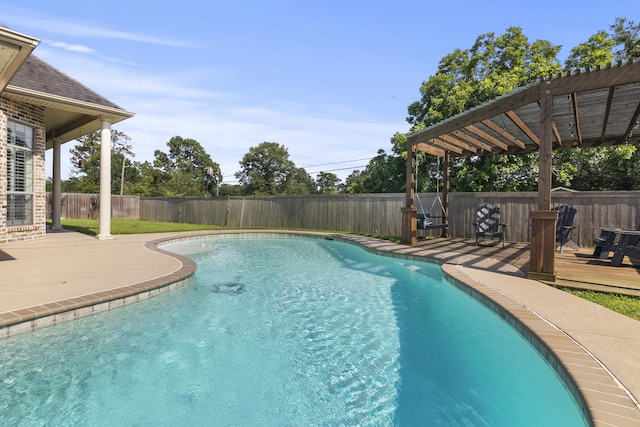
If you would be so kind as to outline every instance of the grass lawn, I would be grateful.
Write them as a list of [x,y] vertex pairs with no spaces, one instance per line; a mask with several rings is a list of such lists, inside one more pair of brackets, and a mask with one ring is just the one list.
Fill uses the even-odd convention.
[[636,320],[640,320],[640,298],[636,297],[590,291],[565,288],[560,288],[563,290],[574,295],[601,305],[619,313],[623,314]]
[[[152,233],[175,232],[187,231],[216,230],[223,229],[224,227],[209,225],[202,225],[178,223],[157,222],[138,220],[111,219],[111,234],[117,235],[120,234],[141,234]],[[99,220],[83,219],[68,219],[60,221],[63,228],[91,235],[98,235],[99,231]]]
[[[138,220],[111,219],[111,233],[116,235],[119,234],[136,234],[208,230],[217,230],[224,229],[224,227],[215,226],[177,223],[157,222]],[[640,298],[611,294],[563,288],[563,290],[582,298],[586,299],[637,320],[640,320]],[[96,236],[99,232],[99,220],[61,220],[61,224],[64,228]],[[390,238],[389,236],[369,235],[372,237],[382,238],[388,240],[399,242],[399,238]]]

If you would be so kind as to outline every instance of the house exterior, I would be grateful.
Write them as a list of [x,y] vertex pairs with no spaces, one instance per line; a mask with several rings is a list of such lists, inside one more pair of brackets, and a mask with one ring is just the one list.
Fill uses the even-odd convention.
[[110,163],[111,125],[133,115],[35,56],[31,53],[39,43],[37,39],[16,32],[0,25],[0,244],[44,238],[46,234],[46,198],[45,153],[51,152],[53,156],[53,186],[51,204],[53,215],[52,228],[60,228],[60,145],[97,130],[101,130],[101,155],[102,163],[101,174],[100,239],[110,239]]

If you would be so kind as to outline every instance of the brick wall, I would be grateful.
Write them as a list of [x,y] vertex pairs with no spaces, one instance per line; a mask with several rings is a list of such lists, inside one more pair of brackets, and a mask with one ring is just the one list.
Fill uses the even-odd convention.
[[[0,244],[3,243],[44,238],[46,231],[46,189],[44,107],[13,101],[0,96]],[[7,212],[7,121],[13,121],[34,127],[33,165],[34,169],[34,224],[25,226],[7,226],[6,216]]]

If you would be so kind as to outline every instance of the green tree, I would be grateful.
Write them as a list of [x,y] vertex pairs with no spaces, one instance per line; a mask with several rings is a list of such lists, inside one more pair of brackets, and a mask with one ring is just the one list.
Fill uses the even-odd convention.
[[[560,47],[542,39],[531,43],[519,27],[509,27],[504,35],[496,37],[493,32],[479,36],[472,47],[466,50],[458,49],[441,59],[437,72],[421,85],[421,99],[409,105],[407,121],[412,125],[412,131],[417,131],[460,113],[542,77],[557,73],[562,69],[557,57]],[[451,168],[451,190],[456,191],[517,191],[530,190],[533,184],[537,153],[517,156],[476,156],[465,158],[453,158]],[[425,174],[431,183],[441,173],[428,155],[418,172]],[[403,139],[395,135],[394,151]]]
[[414,126],[429,126],[538,79],[559,72],[561,68],[557,56],[561,47],[552,45],[549,41],[540,40],[530,43],[519,27],[509,27],[504,35],[497,37],[493,32],[479,36],[471,48],[465,50],[457,49],[440,61],[437,73],[421,84],[421,99],[409,105],[407,121]]
[[243,194],[243,188],[239,185],[222,184],[220,187],[219,192],[219,196],[223,197],[236,196],[242,196]]
[[414,171],[415,188],[418,193],[442,191],[443,179],[443,160],[436,156],[418,152],[416,156],[416,167]]
[[615,56],[613,51],[614,41],[610,34],[602,30],[591,36],[587,42],[580,44],[572,49],[568,57],[565,62],[565,71],[568,72],[575,69],[584,68],[593,68],[600,65],[605,65],[612,62]]
[[338,193],[339,185],[341,181],[336,174],[329,172],[319,172],[316,177],[317,193],[322,194],[334,194]]
[[199,142],[193,139],[185,139],[179,136],[174,136],[166,143],[169,149],[168,154],[158,149],[154,153],[154,159],[153,166],[154,170],[153,183],[157,188],[153,192],[168,196],[201,196],[207,194],[214,194],[222,176],[219,165],[211,159]]
[[316,181],[308,174],[304,168],[294,168],[293,172],[287,176],[283,190],[283,194],[312,194],[316,193]]
[[[554,153],[554,185],[562,185],[583,191],[606,190],[631,190],[640,189],[640,178],[637,165],[640,154],[636,146],[624,146],[581,148]],[[601,30],[592,35],[587,42],[580,44],[571,50],[565,64],[565,70],[604,66],[615,61],[628,61],[640,58],[640,26],[624,18],[618,18],[608,32]]]
[[297,170],[294,163],[289,158],[289,153],[286,147],[275,142],[263,142],[256,147],[251,147],[248,153],[245,154],[240,162],[241,170],[234,175],[245,189],[245,194],[252,195],[269,195],[286,194],[287,188],[291,188],[293,184],[291,179]]
[[361,170],[355,170],[346,177],[344,186],[341,190],[341,192],[352,194],[367,193],[363,184],[365,177]]
[[537,190],[538,160],[537,152],[532,154],[504,155],[499,155],[483,157],[456,158],[451,167],[450,178],[451,187],[459,191],[533,191]]
[[383,149],[379,149],[376,156],[371,159],[362,174],[362,179],[360,184],[364,193],[395,193],[404,191],[405,185],[405,173],[406,167],[405,160],[400,156],[388,155]]
[[615,44],[614,49],[615,61],[626,61],[637,60],[640,56],[640,23],[636,24],[632,20],[628,20],[625,18],[617,18],[614,24],[610,27]]
[[[101,131],[94,131],[77,139],[77,144],[69,151],[72,155],[71,160],[71,179],[63,186],[65,191],[71,191],[81,193],[98,193],[100,190],[100,172],[101,160],[100,151]],[[123,131],[111,130],[111,194],[119,194],[122,174],[122,164],[125,156],[134,156],[130,142],[130,138]],[[130,176],[133,175],[133,170],[130,170]]]

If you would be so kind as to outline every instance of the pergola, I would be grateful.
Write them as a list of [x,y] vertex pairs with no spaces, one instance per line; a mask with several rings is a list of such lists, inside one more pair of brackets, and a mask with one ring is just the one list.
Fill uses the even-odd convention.
[[452,156],[478,156],[539,152],[538,198],[537,209],[530,212],[531,228],[531,256],[529,278],[555,281],[555,224],[557,212],[551,210],[552,150],[580,147],[599,147],[640,143],[640,129],[638,124],[640,112],[640,62],[631,62],[603,68],[589,69],[542,79],[410,135],[407,140],[406,187],[406,202],[402,212],[402,243],[410,245],[417,245],[416,224],[417,209],[413,206],[415,154],[419,151],[444,158],[443,208],[448,212],[449,164]]

